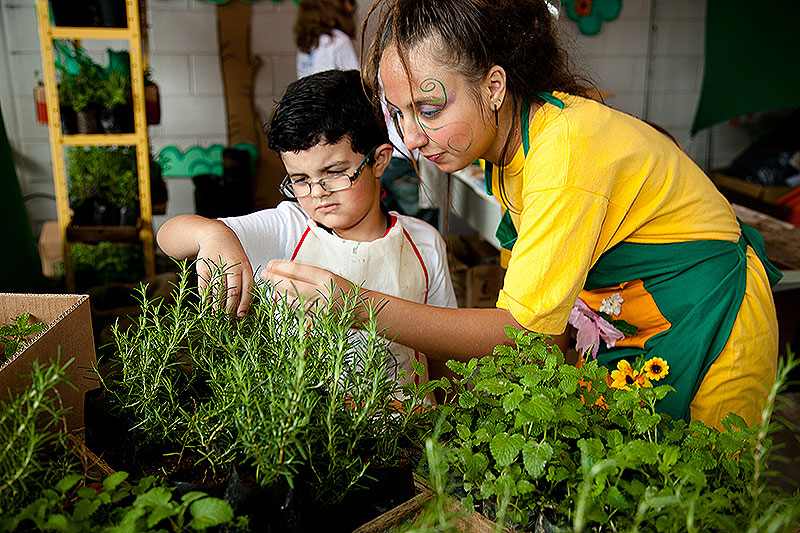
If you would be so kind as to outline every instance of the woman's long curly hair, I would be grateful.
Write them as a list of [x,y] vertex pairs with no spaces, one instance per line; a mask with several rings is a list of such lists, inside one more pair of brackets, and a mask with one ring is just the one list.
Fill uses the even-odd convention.
[[301,0],[298,7],[298,13],[294,28],[295,40],[298,49],[305,53],[310,53],[312,49],[316,47],[321,35],[331,35],[334,29],[339,29],[354,39],[356,34],[355,11],[356,0]]
[[[586,82],[579,79],[570,71],[566,52],[558,43],[556,21],[544,0],[375,0],[362,25],[362,67],[365,83],[373,95],[378,95],[378,70],[382,55],[387,48],[394,47],[409,78],[410,74],[408,62],[409,53],[420,45],[429,46],[442,64],[464,76],[467,81],[477,86],[492,66],[499,65],[506,71],[507,91],[516,110],[524,97],[529,101],[542,103],[536,93],[558,91],[580,95],[587,95]],[[364,36],[371,17],[377,13],[379,20],[374,40],[368,50],[364,46]],[[510,138],[510,134],[501,155],[501,161],[505,160]],[[505,186],[500,179],[501,193]],[[516,126],[512,121],[511,130]]]

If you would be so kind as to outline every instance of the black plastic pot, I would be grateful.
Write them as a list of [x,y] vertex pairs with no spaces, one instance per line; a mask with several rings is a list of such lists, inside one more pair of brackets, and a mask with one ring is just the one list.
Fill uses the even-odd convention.
[[99,114],[97,108],[89,106],[80,111],[76,111],[78,132],[84,134],[102,133],[99,117]]
[[324,504],[316,500],[309,490],[308,485],[298,484],[300,531],[307,532],[325,531],[333,533],[341,533],[350,532],[414,496],[415,490],[413,479],[413,464],[400,467],[368,467],[365,478],[360,481],[361,488],[351,489],[340,502],[332,504]]
[[77,116],[73,108],[64,106],[60,106],[61,125],[62,129],[62,134],[66,135],[70,135],[79,133],[77,121]]
[[88,199],[84,200],[70,202],[70,207],[73,212],[71,224],[78,226],[95,225],[95,208],[93,199]]
[[100,26],[107,27],[128,27],[125,0],[95,0],[96,2]]
[[119,225],[128,226],[132,226],[136,225],[139,213],[139,210],[137,206],[122,206],[118,208],[119,216]]
[[67,27],[87,27],[94,25],[95,15],[95,7],[93,3],[86,0],[49,0],[53,21],[56,26]]
[[100,121],[104,132],[113,134],[133,132],[133,123],[132,110],[131,106],[125,105],[120,105],[112,108],[102,108],[100,111]]
[[195,189],[195,205],[197,214],[209,218],[244,215],[252,212],[252,179],[250,167],[250,154],[246,150],[226,149],[223,152],[223,175],[207,174],[198,175],[193,178]]

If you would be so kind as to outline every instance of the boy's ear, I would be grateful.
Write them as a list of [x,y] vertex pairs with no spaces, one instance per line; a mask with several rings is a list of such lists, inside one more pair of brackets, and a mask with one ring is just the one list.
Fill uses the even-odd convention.
[[390,162],[394,149],[392,145],[388,143],[384,143],[376,148],[374,157],[373,172],[376,178],[380,177]]

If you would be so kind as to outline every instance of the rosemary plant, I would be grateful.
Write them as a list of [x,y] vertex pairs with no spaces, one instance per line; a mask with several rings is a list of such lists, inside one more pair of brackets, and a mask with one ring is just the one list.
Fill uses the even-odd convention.
[[65,452],[65,430],[64,419],[67,409],[62,406],[56,387],[67,382],[66,371],[72,361],[62,364],[58,361],[48,367],[33,360],[30,385],[19,394],[13,394],[8,402],[0,403],[0,510],[7,512],[12,511],[42,487],[61,476],[69,462],[60,463],[53,457],[67,462],[69,458]]
[[[211,472],[225,471],[230,465],[251,467],[258,482],[263,485],[285,482],[292,487],[298,475],[309,482],[320,501],[335,502],[364,478],[369,465],[390,465],[408,458],[410,449],[429,428],[424,396],[435,384],[402,387],[391,376],[389,344],[377,325],[378,306],[364,299],[356,286],[336,300],[324,297],[311,304],[291,302],[266,285],[256,287],[249,314],[239,319],[222,311],[225,293],[217,290],[226,269],[215,269],[204,293],[198,298],[189,281],[193,276],[192,264],[183,263],[170,303],[148,299],[143,288],[139,297],[142,311],[136,324],[126,331],[115,330],[116,350],[120,359],[120,375],[103,383],[122,413],[131,419],[133,431],[142,439],[166,451],[177,450]],[[367,325],[354,330],[357,309],[366,309]]]

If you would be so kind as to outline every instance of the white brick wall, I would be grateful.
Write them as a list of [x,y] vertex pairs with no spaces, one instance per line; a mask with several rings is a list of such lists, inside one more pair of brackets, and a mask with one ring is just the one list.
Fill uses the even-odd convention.
[[[599,35],[590,38],[579,34],[576,24],[563,15],[560,22],[565,36],[574,43],[572,59],[585,68],[601,89],[614,94],[606,103],[635,115],[645,117],[667,128],[679,139],[689,154],[703,167],[727,163],[749,143],[743,133],[724,125],[713,128],[713,152],[708,150],[709,131],[700,132],[693,140],[688,136],[702,80],[705,2],[698,0],[625,0],[619,19],[605,23]],[[168,144],[183,148],[227,142],[223,93],[219,61],[215,5],[203,0],[150,0],[147,5],[150,28],[150,63],[162,97],[162,124],[148,129],[155,152]],[[32,0],[0,0],[0,101],[16,162],[23,195],[53,194],[47,128],[35,123],[33,98],[34,72],[41,69],[35,13]],[[256,79],[255,95],[263,119],[269,116],[274,102],[295,77],[295,50],[292,31],[297,7],[289,0],[277,4],[266,0],[253,4],[253,52],[264,60]],[[169,216],[192,208],[190,179],[170,184]],[[55,218],[55,201],[34,197],[26,202],[35,233],[40,230],[42,221]],[[105,47],[123,48],[121,43],[83,42],[101,62],[105,62]],[[370,2],[360,4],[360,16],[365,14]]]

